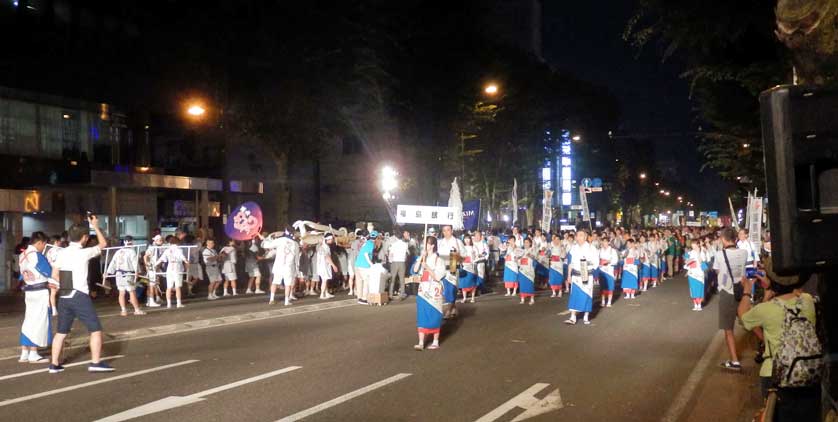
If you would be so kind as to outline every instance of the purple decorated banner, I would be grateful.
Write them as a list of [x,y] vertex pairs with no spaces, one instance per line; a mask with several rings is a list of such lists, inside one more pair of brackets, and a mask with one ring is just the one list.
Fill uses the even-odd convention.
[[241,241],[253,239],[261,230],[263,223],[263,218],[261,209],[257,203],[253,202],[245,202],[235,209],[227,219],[225,230],[226,235],[232,239]]

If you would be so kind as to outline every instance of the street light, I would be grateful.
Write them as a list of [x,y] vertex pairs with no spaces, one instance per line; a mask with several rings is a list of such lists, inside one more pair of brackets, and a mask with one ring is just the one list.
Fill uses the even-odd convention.
[[580,135],[576,135],[571,138],[572,140],[577,142],[581,140],[581,136]]
[[639,175],[640,179],[646,179],[647,176],[645,172],[644,173],[640,173]]
[[203,116],[206,112],[206,109],[201,105],[196,103],[192,103],[187,109],[187,114],[194,117],[199,117]]
[[499,92],[499,88],[497,84],[493,83],[489,83],[484,89],[484,92],[489,95],[495,95]]
[[399,174],[396,170],[389,166],[384,166],[381,171],[381,188],[382,192],[386,195],[384,199],[389,199],[391,192],[398,188],[398,180],[397,178]]

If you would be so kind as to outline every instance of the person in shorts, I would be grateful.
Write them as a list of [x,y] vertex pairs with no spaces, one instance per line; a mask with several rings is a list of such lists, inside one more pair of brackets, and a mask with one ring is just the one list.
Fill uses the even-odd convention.
[[118,299],[121,310],[120,316],[128,316],[126,306],[125,295],[128,294],[130,302],[134,309],[134,315],[145,315],[145,312],[140,309],[136,292],[136,284],[138,272],[138,256],[136,250],[133,246],[133,238],[127,235],[124,241],[124,247],[116,251],[109,264],[106,271],[108,276],[112,275],[115,277],[118,294]]
[[742,281],[745,276],[745,268],[748,252],[742,249],[738,249],[736,244],[737,234],[733,228],[726,228],[721,231],[721,238],[722,246],[721,250],[717,251],[713,261],[713,269],[717,275],[719,296],[718,315],[719,329],[724,330],[725,338],[730,356],[730,360],[722,362],[721,366],[725,369],[736,371],[741,371],[741,365],[738,359],[734,334],[734,326],[737,318],[738,296],[742,294]]
[[91,362],[88,367],[88,372],[111,372],[115,370],[108,363],[101,361],[103,338],[102,327],[92,301],[89,295],[88,276],[89,261],[101,255],[101,251],[107,246],[107,240],[100,230],[97,217],[93,215],[88,215],[88,222],[95,233],[98,241],[96,245],[88,248],[81,247],[88,241],[89,228],[79,225],[73,225],[69,231],[70,245],[58,252],[53,270],[52,278],[61,281],[61,295],[58,304],[58,324],[52,347],[51,363],[49,367],[49,374],[61,373],[64,369],[60,360],[65,339],[77,318],[89,331],[89,345],[91,353]]
[[174,290],[177,302],[177,308],[183,308],[182,299],[182,292],[183,280],[186,273],[185,269],[189,267],[189,263],[182,251],[178,246],[181,241],[176,237],[172,237],[169,241],[169,245],[155,263],[155,267],[166,262],[166,278],[167,282],[166,293],[167,308],[172,309],[171,295]]
[[248,246],[245,250],[246,259],[245,260],[245,271],[249,279],[247,288],[245,292],[247,294],[261,294],[266,293],[261,288],[261,271],[259,266],[260,254],[259,256],[260,248],[256,241],[256,237],[248,242]]
[[223,296],[228,296],[228,287],[230,287],[232,296],[237,296],[237,274],[236,267],[237,261],[236,240],[230,240],[227,245],[220,252],[220,256],[223,258],[221,272],[224,277]]
[[205,247],[202,252],[202,258],[204,262],[207,276],[209,281],[208,300],[214,300],[218,299],[216,292],[218,287],[222,280],[221,272],[219,267],[221,260],[221,258],[215,248],[215,243],[213,239],[207,239]]

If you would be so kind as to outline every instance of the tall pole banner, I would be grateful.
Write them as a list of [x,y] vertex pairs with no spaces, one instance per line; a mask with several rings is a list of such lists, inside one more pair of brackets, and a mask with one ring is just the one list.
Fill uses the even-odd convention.
[[589,209],[586,195],[587,191],[585,187],[581,185],[580,190],[580,200],[582,208],[583,217],[583,221],[590,221],[590,213]]
[[513,215],[512,222],[513,226],[517,222],[518,218],[517,192],[517,178],[513,178],[513,186],[511,199],[513,211]]
[[479,230],[480,211],[481,201],[477,199],[475,200],[470,200],[463,203],[463,210],[462,208],[464,230],[470,231]]
[[549,233],[551,225],[552,215],[552,201],[553,191],[545,188],[543,196],[542,228],[542,232]]
[[763,198],[754,196],[751,202],[751,206],[749,210],[750,215],[748,228],[749,232],[749,240],[755,248],[761,248],[761,243],[763,208]]
[[738,230],[739,228],[738,219],[731,201],[730,196],[728,199],[730,211],[731,213],[731,223],[734,228]]

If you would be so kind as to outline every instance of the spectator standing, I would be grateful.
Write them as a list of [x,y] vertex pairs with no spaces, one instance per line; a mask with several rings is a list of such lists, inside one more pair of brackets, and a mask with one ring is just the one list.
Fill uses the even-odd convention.
[[388,261],[390,266],[389,295],[390,298],[394,297],[397,281],[401,282],[399,290],[399,299],[403,300],[406,296],[405,282],[406,264],[408,254],[410,237],[409,232],[405,231],[401,238],[393,236],[389,246],[388,255]]
[[718,312],[719,329],[723,330],[729,353],[731,358],[721,364],[724,369],[735,371],[741,371],[741,365],[738,359],[733,331],[737,313],[737,302],[743,292],[743,287],[741,283],[745,276],[745,265],[748,254],[746,250],[736,248],[736,231],[731,228],[726,228],[721,231],[722,249],[716,253],[713,264],[713,270],[717,273],[719,299]]

